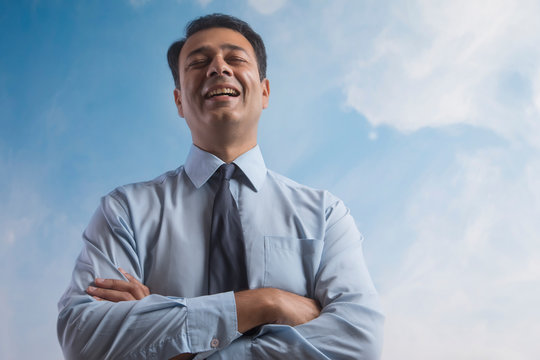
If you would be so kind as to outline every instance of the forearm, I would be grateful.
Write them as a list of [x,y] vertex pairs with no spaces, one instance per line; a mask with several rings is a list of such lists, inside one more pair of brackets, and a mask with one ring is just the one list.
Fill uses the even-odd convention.
[[238,326],[238,330],[240,333],[244,333],[256,327],[267,323],[272,322],[273,313],[271,300],[271,293],[273,289],[255,289],[253,290],[248,290],[235,293],[235,297]]
[[380,308],[377,295],[373,294],[356,295],[348,294],[323,309],[321,316],[308,323],[294,327],[304,340],[326,356],[321,358],[337,359],[374,360],[380,358],[382,347],[384,316]]
[[58,337],[66,358],[71,359],[116,359],[125,358],[142,359],[150,357],[169,358],[185,353],[197,353],[227,346],[230,342],[240,335],[237,331],[234,295],[232,292],[208,296],[185,298],[175,298],[156,295],[150,295],[139,301],[124,301],[116,303],[108,301],[97,301],[86,293],[89,285],[97,286],[95,278],[126,280],[117,267],[121,266],[143,283],[145,258],[139,254],[144,247],[135,240],[135,233],[130,227],[131,222],[126,206],[113,197],[105,197],[95,213],[83,235],[83,248],[77,260],[70,285],[59,303]]
[[260,325],[267,324],[280,324],[292,326],[303,324],[319,316],[320,312],[320,306],[315,300],[289,292],[274,288],[261,288],[235,293],[238,323],[239,331],[244,333]]
[[[106,288],[92,290],[92,294],[98,293],[100,301],[96,301],[89,296],[72,294],[73,288],[68,291],[62,300],[58,326],[60,341],[67,358],[116,358],[120,356],[127,356],[131,358],[144,358],[153,353],[159,353],[161,358],[176,355],[175,359],[189,359],[193,354],[202,352],[199,357],[204,358],[214,351],[226,348],[233,340],[241,335],[238,331],[245,333],[258,326],[270,323],[296,325],[304,323],[319,315],[320,309],[314,300],[281,290],[272,288],[253,289],[235,293],[231,292],[189,299],[181,298],[174,299],[157,295],[146,296],[139,294],[134,294],[139,300],[127,301],[115,300],[113,295],[123,294],[134,295],[129,292],[128,281],[111,279],[101,280],[95,284]],[[119,269],[133,283],[143,285],[123,270]],[[97,290],[104,290],[101,294]]]
[[[234,293],[235,313],[233,317],[233,326],[243,333],[261,325],[270,323],[285,324],[292,326],[304,323],[311,320],[320,314],[320,308],[314,300],[281,290],[273,288],[260,288]],[[137,301],[142,300],[148,301],[149,289],[130,274],[120,268],[118,269],[128,280],[108,279],[96,278],[95,283],[96,287],[88,287],[87,292],[100,303],[104,302],[110,305],[119,302],[123,303],[128,302],[138,306]],[[177,324],[182,322],[196,324],[197,328],[204,328],[204,322],[199,323],[193,319],[182,318],[184,319],[172,319]],[[219,344],[219,339],[213,337],[211,344],[214,350],[200,354],[197,358],[204,358],[217,349]],[[195,313],[193,306],[187,307],[189,299],[178,299],[182,306],[188,308],[187,315]],[[194,354],[190,353],[184,353],[174,357],[173,359],[180,360],[193,358]],[[167,337],[165,333],[158,342],[163,343]],[[112,309],[109,305],[106,313],[110,315]],[[111,320],[102,319],[99,323],[104,323]],[[200,319],[208,318],[207,314]],[[220,294],[220,298],[227,294]],[[210,299],[212,297],[208,296],[204,298]],[[207,312],[212,312],[213,307]],[[124,313],[121,318],[126,318]],[[163,321],[162,317],[157,321]],[[172,333],[173,337],[178,334]],[[115,325],[113,320],[111,326]],[[122,332],[118,330],[117,335]],[[190,349],[191,353],[195,351]]]
[[[141,300],[115,303],[104,301],[86,300],[82,297],[74,298],[75,303],[66,306],[60,313],[58,321],[58,334],[66,359],[110,359],[123,358],[143,359],[159,353],[160,358],[168,358],[184,353],[196,353],[224,347],[237,337],[234,298],[232,292],[190,299],[173,299],[153,294]],[[219,343],[212,342],[213,339],[218,339]]]
[[356,359],[377,360],[380,356],[382,345],[384,317],[381,310],[378,297],[364,262],[362,248],[362,239],[348,211],[341,202],[334,202],[327,212],[327,225],[322,256],[316,277],[316,283],[313,295],[320,303],[322,310],[319,316],[298,326],[268,325],[262,326],[261,330],[251,338],[242,338],[236,341],[229,347],[213,355],[210,359],[232,359],[241,358],[268,359],[296,358],[315,359]]
[[272,324],[262,326],[259,332],[252,336],[247,336],[237,339],[229,346],[212,355],[208,360],[225,360],[243,358],[251,358],[259,360],[281,359],[285,358],[322,360],[333,359],[363,359],[370,360],[379,359],[382,345],[382,332],[384,317],[378,309],[377,295],[362,296],[362,299],[348,295],[323,309],[320,316],[304,324],[293,327],[292,326]]

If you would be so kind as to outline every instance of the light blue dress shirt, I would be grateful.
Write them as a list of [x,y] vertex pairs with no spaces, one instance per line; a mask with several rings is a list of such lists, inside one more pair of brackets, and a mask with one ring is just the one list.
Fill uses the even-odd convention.
[[[236,305],[233,292],[208,295],[208,252],[212,206],[218,180],[212,175],[224,161],[192,145],[186,164],[151,181],[119,187],[103,198],[83,235],[83,248],[76,262],[71,282],[59,303],[58,334],[66,359],[166,359],[181,353],[197,353],[197,359],[378,359],[381,351],[383,318],[377,294],[364,263],[361,237],[348,210],[341,201],[327,191],[311,189],[266,169],[258,146],[233,161],[239,167],[231,181],[231,191],[238,205],[244,232],[249,288],[274,287],[318,300],[322,307],[321,316],[300,326],[264,325],[255,334],[243,335],[237,331]],[[84,291],[96,277],[125,279],[117,267],[121,267],[149,287],[152,294],[141,300],[120,302],[96,301]]]

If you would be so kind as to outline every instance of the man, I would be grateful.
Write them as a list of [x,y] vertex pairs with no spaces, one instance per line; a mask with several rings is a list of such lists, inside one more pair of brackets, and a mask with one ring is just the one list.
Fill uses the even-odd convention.
[[185,39],[172,44],[167,55],[175,83],[174,97],[179,115],[185,119],[191,131],[193,143],[185,165],[148,182],[119,187],[104,198],[83,235],[84,246],[75,266],[72,282],[59,303],[58,334],[66,359],[103,358],[165,359],[179,355],[176,359],[377,359],[380,353],[383,317],[380,312],[376,293],[364,264],[360,235],[349,212],[340,200],[325,191],[311,189],[267,170],[257,144],[257,127],[262,110],[268,106],[270,90],[266,74],[266,54],[262,40],[245,22],[230,16],[215,14],[197,19],[188,25]]

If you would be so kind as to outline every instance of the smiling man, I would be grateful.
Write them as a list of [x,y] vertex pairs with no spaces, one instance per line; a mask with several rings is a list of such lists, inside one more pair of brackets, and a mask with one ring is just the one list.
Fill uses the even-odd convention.
[[262,110],[268,106],[270,89],[266,74],[266,52],[261,38],[243,21],[226,15],[212,14],[195,20],[187,26],[185,38],[170,45],[168,58],[175,84],[174,97],[179,115],[185,119],[191,131],[193,144],[184,165],[151,181],[119,187],[103,198],[83,236],[84,244],[73,273],[72,281],[59,303],[58,334],[66,359],[166,358],[189,359],[377,359],[381,351],[383,318],[376,293],[363,260],[362,239],[348,210],[339,199],[327,192],[306,187],[266,169],[257,141],[258,123]]

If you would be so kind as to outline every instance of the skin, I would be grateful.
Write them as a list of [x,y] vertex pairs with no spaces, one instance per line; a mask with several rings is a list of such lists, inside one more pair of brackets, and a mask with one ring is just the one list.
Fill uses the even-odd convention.
[[[230,29],[214,28],[197,32],[186,41],[179,58],[180,89],[174,89],[174,96],[179,115],[184,118],[191,131],[193,143],[200,148],[217,156],[227,163],[254,147],[257,143],[257,133],[258,123],[262,110],[268,106],[270,91],[268,79],[260,80],[255,53],[249,41],[239,33]],[[217,96],[209,99],[205,96],[209,90],[216,87],[231,87],[239,91],[239,96]]]
[[[258,123],[262,110],[268,106],[270,91],[268,79],[260,80],[255,53],[249,41],[238,32],[224,28],[213,28],[198,32],[189,37],[181,51],[179,58],[180,89],[174,89],[174,99],[180,116],[184,118],[191,131],[193,143],[200,148],[217,156],[225,162],[229,163],[256,145]],[[273,323],[294,326],[302,324],[314,319],[320,315],[320,307],[315,300],[274,288],[263,288],[235,292],[235,298],[237,310],[238,331],[244,333],[260,325]],[[139,300],[151,294],[149,289],[135,278],[119,268],[128,281],[96,278],[94,285],[87,288],[87,293],[99,301],[120,301]],[[235,90],[238,96],[223,95],[209,98],[207,93],[217,88],[230,88]],[[181,354],[173,359],[191,359],[194,354]]]

